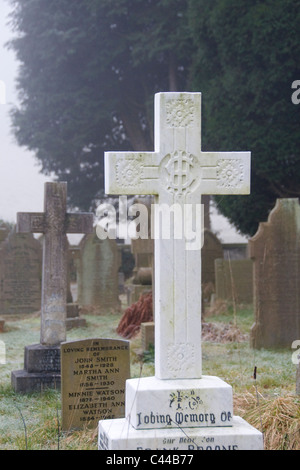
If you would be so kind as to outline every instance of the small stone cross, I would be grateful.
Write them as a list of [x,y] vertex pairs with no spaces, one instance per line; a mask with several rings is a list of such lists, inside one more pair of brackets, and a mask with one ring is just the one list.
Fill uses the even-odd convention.
[[93,213],[66,213],[67,187],[67,183],[63,182],[56,182],[54,183],[45,183],[44,213],[17,213],[17,232],[24,233],[44,233],[43,248],[42,300],[41,313],[41,344],[51,346],[57,345],[66,340],[66,317],[67,283],[68,243],[66,233],[91,233],[93,230]]
[[[199,205],[203,194],[248,194],[250,190],[250,152],[201,152],[201,93],[174,93],[160,93],[155,96],[155,152],[106,152],[105,157],[105,189],[107,194],[130,195],[156,195],[154,208],[157,215],[161,204],[171,206],[175,204],[183,209],[187,205]],[[155,236],[154,264],[155,268],[155,376],[161,379],[181,379],[200,378],[202,371],[201,342],[201,249],[187,250],[185,237],[165,239]],[[155,225],[154,231],[158,230],[157,225],[158,217],[154,216]]]

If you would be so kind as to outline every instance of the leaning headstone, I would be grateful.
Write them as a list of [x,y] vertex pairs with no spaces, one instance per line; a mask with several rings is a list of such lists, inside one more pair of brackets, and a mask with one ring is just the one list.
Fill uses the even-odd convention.
[[41,286],[42,264],[42,247],[39,241],[34,238],[32,234],[18,234],[12,231],[7,239],[1,244],[0,257],[0,314],[4,315],[13,314],[26,314],[35,312],[41,310]]
[[78,341],[66,342],[61,344],[61,388],[62,410],[62,429],[66,431],[87,428],[96,428],[99,420],[125,417],[125,381],[130,378],[130,351],[129,342],[124,340],[104,339],[87,339]]
[[17,232],[25,232],[44,233],[43,242],[42,302],[41,309],[41,325],[40,344],[26,346],[24,354],[24,370],[13,371],[11,375],[12,387],[17,392],[41,391],[44,387],[60,388],[60,344],[66,340],[66,311],[68,255],[67,233],[90,233],[93,228],[93,214],[87,213],[67,214],[67,183],[45,183],[45,196],[44,205],[45,209],[43,213],[18,213]]
[[253,301],[253,261],[249,259],[230,260],[220,259],[215,259],[215,275],[216,297],[217,300],[224,300],[236,303],[246,303],[251,304]]
[[148,238],[139,238],[131,240],[131,251],[134,257],[135,263],[133,271],[133,280],[132,284],[127,284],[128,300],[128,304],[129,306],[138,301],[142,294],[152,291],[153,271],[153,259],[154,245],[153,240],[151,237],[151,206],[153,203],[153,196],[144,198],[138,197],[134,198],[134,203],[144,205],[147,209],[148,216],[146,220],[141,220],[140,225],[145,224],[140,228],[140,232],[144,234],[148,232]]
[[[250,153],[207,153],[201,151],[201,93],[161,93],[155,96],[155,151],[144,153],[105,153],[106,173],[106,194],[156,194],[154,231],[155,235],[155,376],[126,381],[125,419],[99,421],[98,445],[100,449],[117,450],[150,449],[184,449],[195,450],[204,448],[217,449],[263,449],[262,434],[240,418],[233,416],[232,387],[215,376],[202,376],[201,330],[201,247],[198,242],[196,229],[193,237],[176,237],[173,231],[169,240],[158,236],[157,216],[162,204],[172,205],[176,202],[178,208],[190,215],[191,204],[199,216],[199,202],[202,194],[244,194],[249,192],[250,181]],[[177,230],[180,222],[176,218],[174,225]],[[189,220],[197,223],[194,217]]]
[[85,236],[80,243],[81,256],[78,264],[79,268],[77,273],[78,287],[78,304],[83,307],[94,307],[101,314],[106,314],[120,309],[119,289],[118,281],[119,282],[118,272],[121,264],[121,255],[115,240],[109,238],[102,240],[98,237],[94,229],[94,233]]
[[255,321],[251,331],[251,345],[255,348],[273,348],[290,347],[293,341],[300,338],[300,288],[299,283],[300,261],[300,209],[298,199],[278,199],[274,208],[269,215],[268,221],[260,224],[257,232],[249,241],[250,255],[254,262],[254,299]]

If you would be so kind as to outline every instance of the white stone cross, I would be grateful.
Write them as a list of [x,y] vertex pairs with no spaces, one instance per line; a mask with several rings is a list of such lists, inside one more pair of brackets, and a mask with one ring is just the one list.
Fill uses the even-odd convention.
[[201,93],[172,93],[160,93],[155,96],[155,152],[105,152],[105,190],[107,194],[128,195],[155,195],[155,250],[154,255],[155,279],[154,284],[155,296],[155,376],[160,379],[183,379],[200,378],[202,373],[201,340],[201,249],[187,250],[185,237],[166,239],[158,236],[158,216],[161,205],[172,206],[176,204],[184,210],[185,205],[200,205],[202,194],[250,194],[250,152],[201,152]]

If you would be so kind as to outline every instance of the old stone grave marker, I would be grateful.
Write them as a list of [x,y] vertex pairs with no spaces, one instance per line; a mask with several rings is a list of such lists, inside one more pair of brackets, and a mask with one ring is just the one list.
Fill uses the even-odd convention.
[[125,417],[125,381],[130,378],[130,353],[129,342],[124,340],[104,339],[87,339],[79,341],[65,342],[61,344],[61,385],[62,407],[62,430],[67,431],[89,427],[96,428],[99,420]]
[[152,344],[153,347],[155,342],[154,337],[154,322],[144,322],[142,323],[141,324],[141,336],[142,350],[144,351],[148,351]]
[[0,257],[0,314],[4,315],[11,314],[26,314],[35,312],[41,310],[41,286],[42,264],[42,248],[40,242],[34,238],[32,234],[18,234],[12,231],[6,240],[1,244]]
[[[154,194],[156,198],[154,222],[155,246],[155,377],[127,380],[126,385],[125,412],[126,418],[99,422],[99,448],[108,450],[159,449],[262,449],[262,434],[240,418],[233,416],[232,387],[215,376],[202,376],[201,333],[201,248],[197,238],[199,227],[198,212],[202,194],[248,194],[250,189],[250,156],[249,152],[225,153],[209,153],[201,151],[201,93],[160,93],[155,96],[155,152],[122,153],[110,152],[105,154],[105,170],[106,194]],[[163,205],[171,207],[175,202],[179,215],[185,213],[184,219],[175,218],[170,239],[159,235],[159,216]],[[177,237],[181,221],[192,223],[193,235],[189,232]],[[200,232],[202,223],[200,216]]]
[[215,259],[215,275],[216,297],[217,300],[226,300],[238,303],[246,303],[251,304],[253,301],[253,261],[249,259],[230,260],[226,259]]
[[43,260],[42,283],[41,326],[40,344],[25,347],[24,360],[24,370],[13,371],[11,375],[12,386],[16,392],[40,391],[44,387],[53,387],[58,388],[60,384],[60,343],[66,340],[66,312],[67,290],[68,252],[67,233],[90,233],[93,228],[93,214],[87,213],[67,213],[67,183],[63,182],[45,184],[45,194],[44,205],[45,209],[43,213],[18,213],[17,232],[22,233],[26,232],[43,233]]
[[251,345],[255,348],[273,348],[290,347],[293,341],[300,338],[300,280],[299,276],[300,270],[300,209],[298,199],[278,199],[274,208],[269,215],[268,221],[260,224],[257,232],[249,241],[250,255],[254,263],[254,298],[255,322],[251,331]]
[[223,250],[222,245],[220,241],[216,235],[208,229],[204,229],[204,243],[201,252],[201,257],[202,275],[201,279],[203,284],[208,284],[210,283],[214,285],[215,281],[215,260],[219,258],[223,258]]
[[114,239],[109,239],[101,240],[97,235],[95,229],[92,234],[85,236],[80,243],[80,250],[81,254],[78,264],[77,278],[78,284],[78,305],[85,307],[96,307],[99,313],[107,314],[112,311],[117,311],[120,309],[119,288],[119,280],[118,273],[121,263],[121,254]]

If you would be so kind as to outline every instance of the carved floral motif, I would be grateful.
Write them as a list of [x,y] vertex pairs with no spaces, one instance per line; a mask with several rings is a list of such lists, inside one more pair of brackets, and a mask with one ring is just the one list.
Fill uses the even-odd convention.
[[167,102],[166,107],[166,114],[167,112],[166,120],[168,127],[188,127],[194,123],[194,105],[193,100],[185,98],[180,99],[172,100]]
[[243,162],[239,159],[219,159],[216,170],[217,182],[217,186],[225,188],[239,188],[242,184],[244,180],[244,167]]

